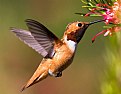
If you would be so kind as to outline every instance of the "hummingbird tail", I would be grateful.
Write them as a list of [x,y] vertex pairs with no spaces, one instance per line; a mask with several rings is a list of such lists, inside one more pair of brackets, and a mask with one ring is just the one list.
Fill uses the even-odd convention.
[[44,67],[42,67],[41,63],[33,75],[27,83],[28,84],[25,84],[23,88],[22,87],[21,92],[27,88],[35,84],[36,83],[37,83],[42,80],[46,78],[48,75],[48,70]]

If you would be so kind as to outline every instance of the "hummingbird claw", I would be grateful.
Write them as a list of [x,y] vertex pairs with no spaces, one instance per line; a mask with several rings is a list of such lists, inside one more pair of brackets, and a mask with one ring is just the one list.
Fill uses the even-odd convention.
[[62,72],[58,72],[56,76],[54,77],[61,77],[62,76]]

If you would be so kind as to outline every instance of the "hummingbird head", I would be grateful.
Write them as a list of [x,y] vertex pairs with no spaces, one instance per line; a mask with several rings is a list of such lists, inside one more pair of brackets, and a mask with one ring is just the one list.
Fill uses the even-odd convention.
[[68,42],[68,40],[75,41],[73,42],[79,43],[79,42],[82,38],[87,28],[91,25],[95,23],[105,21],[103,20],[96,20],[98,21],[88,22],[79,22],[79,21],[68,24],[68,25],[64,34],[64,38],[65,36]]

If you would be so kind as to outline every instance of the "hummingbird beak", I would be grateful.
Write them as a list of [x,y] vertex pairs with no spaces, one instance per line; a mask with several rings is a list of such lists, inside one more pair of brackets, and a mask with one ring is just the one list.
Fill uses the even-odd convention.
[[96,23],[106,21],[104,19],[102,20],[98,20],[91,22],[90,22],[86,25],[91,25]]

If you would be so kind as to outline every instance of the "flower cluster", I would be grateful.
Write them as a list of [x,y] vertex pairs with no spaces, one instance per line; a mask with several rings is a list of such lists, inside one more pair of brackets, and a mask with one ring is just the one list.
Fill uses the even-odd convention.
[[[101,0],[97,0],[91,1],[93,0],[88,0],[88,2],[84,1],[86,2],[82,1],[88,6],[82,6],[88,8],[89,12],[89,13],[84,14],[82,13],[77,13],[82,15],[80,16],[87,16],[85,17],[90,16],[102,16],[105,23],[108,28],[102,31],[97,34],[92,38],[92,41],[93,43],[97,36],[98,36],[102,34],[104,34],[104,36],[111,35],[113,34],[111,33],[117,32],[121,30],[121,24],[120,26],[121,22],[121,1],[119,0],[114,0],[114,3],[113,1],[112,3],[113,0],[112,1],[110,0],[109,0],[110,2],[104,3],[106,1]],[[112,25],[113,26],[108,26],[108,25]],[[102,1],[104,2],[101,2]]]

